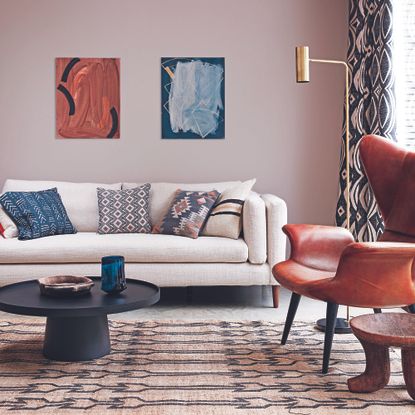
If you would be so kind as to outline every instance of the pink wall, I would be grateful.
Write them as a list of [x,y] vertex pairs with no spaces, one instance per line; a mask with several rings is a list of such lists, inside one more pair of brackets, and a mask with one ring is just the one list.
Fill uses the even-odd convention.
[[[210,181],[257,178],[257,191],[277,193],[288,202],[290,222],[332,223],[335,212],[343,97],[342,68],[321,65],[312,67],[312,84],[296,85],[294,77],[294,45],[309,44],[314,57],[344,59],[346,54],[347,14],[346,0],[121,0],[14,0],[3,1],[0,13],[0,182],[7,178],[46,179],[81,181]],[[54,58],[60,56],[121,57],[121,140],[56,140],[54,129]],[[226,139],[215,141],[161,141],[160,102],[160,60],[161,56],[224,56],[226,60]]]

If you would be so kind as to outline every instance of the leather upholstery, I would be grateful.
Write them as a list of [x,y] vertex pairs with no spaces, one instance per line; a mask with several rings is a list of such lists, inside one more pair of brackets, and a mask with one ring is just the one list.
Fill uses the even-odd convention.
[[415,238],[415,220],[414,216],[415,208],[415,152],[410,152],[406,151],[392,142],[377,136],[367,136],[362,139],[360,146],[360,156],[370,184],[373,190],[382,215],[387,233],[381,236],[380,240],[401,240],[399,235],[395,236],[389,235],[394,232],[405,236],[409,236]]
[[415,243],[415,221],[415,153],[406,151],[389,141],[377,136],[372,135],[362,138],[360,146],[360,156],[383,217],[385,224],[385,232],[377,243],[355,243],[350,233],[343,228],[313,225],[286,225],[283,229],[288,236],[291,243],[291,255],[289,259],[274,266],[273,273],[278,282],[297,294],[337,304],[361,307],[376,308],[399,307],[415,304]]
[[344,248],[354,241],[352,234],[347,230],[343,228],[318,225],[284,225],[283,230],[289,238],[291,245],[291,259],[303,265],[316,269],[320,269],[326,271],[336,271],[340,257]]

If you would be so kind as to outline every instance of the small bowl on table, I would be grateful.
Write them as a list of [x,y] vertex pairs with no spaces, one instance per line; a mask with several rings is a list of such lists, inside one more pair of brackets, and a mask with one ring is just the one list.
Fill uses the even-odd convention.
[[72,297],[85,295],[90,293],[91,289],[94,285],[94,283],[91,279],[86,277],[72,276],[51,276],[38,279],[41,294],[43,295],[57,297]]

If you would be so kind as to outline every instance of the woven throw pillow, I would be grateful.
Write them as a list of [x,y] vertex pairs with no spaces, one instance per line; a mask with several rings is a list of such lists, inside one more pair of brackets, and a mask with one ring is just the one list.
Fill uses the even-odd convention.
[[6,239],[12,238],[16,238],[18,235],[18,231],[17,227],[14,223],[2,208],[0,206],[0,234]]
[[151,233],[151,222],[149,212],[149,202],[151,185],[147,183],[139,187],[123,190],[114,190],[97,188],[98,199],[99,219],[98,234],[104,234],[129,233]]
[[210,211],[220,194],[215,190],[209,192],[197,191],[186,191],[179,189],[175,193],[174,199],[162,221],[153,228],[153,233],[157,233],[189,237],[194,239],[198,238],[200,232],[204,225]]
[[0,196],[0,204],[7,214],[17,226],[19,240],[29,240],[49,236],[64,234],[74,234],[76,231],[69,218],[60,196],[56,188],[35,192],[7,192]]
[[235,239],[239,238],[242,228],[242,213],[244,201],[249,194],[257,179],[252,179],[225,190],[217,201],[210,214],[203,232],[203,235],[225,237]]

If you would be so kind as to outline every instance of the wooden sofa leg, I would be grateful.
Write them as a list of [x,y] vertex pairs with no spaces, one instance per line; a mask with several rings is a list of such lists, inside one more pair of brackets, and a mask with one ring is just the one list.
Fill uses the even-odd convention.
[[279,306],[279,290],[280,286],[276,286],[271,286],[272,290],[273,306],[274,308],[278,308]]

